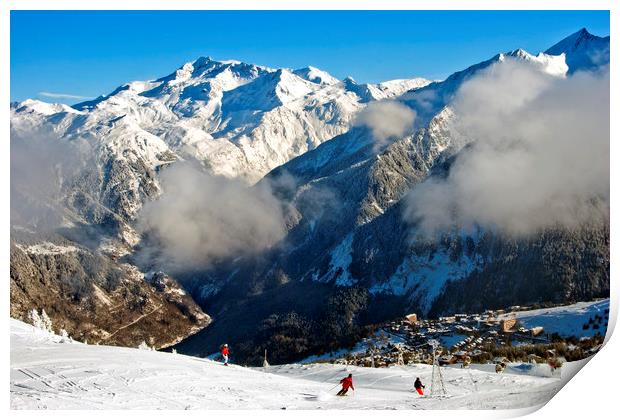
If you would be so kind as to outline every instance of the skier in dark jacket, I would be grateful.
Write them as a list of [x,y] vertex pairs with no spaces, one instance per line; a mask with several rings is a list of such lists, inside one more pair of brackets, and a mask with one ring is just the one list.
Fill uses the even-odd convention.
[[418,394],[423,395],[423,390],[425,387],[422,383],[419,377],[417,377],[414,383],[414,387],[418,393]]
[[346,377],[341,380],[340,379],[340,384],[342,384],[342,389],[336,394],[339,396],[345,396],[349,388],[355,390],[353,385],[352,374],[350,374]]

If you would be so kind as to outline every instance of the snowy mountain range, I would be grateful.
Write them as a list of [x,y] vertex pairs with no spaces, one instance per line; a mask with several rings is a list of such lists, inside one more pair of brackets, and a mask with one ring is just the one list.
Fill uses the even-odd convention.
[[28,100],[12,106],[13,129],[17,131],[36,125],[49,124],[55,133],[66,139],[95,139],[108,149],[106,153],[117,158],[125,157],[134,161],[141,160],[153,168],[169,160],[168,156],[178,159],[195,159],[203,163],[214,174],[245,179],[253,183],[272,169],[347,130],[354,114],[370,101],[390,98],[431,82],[422,78],[398,80],[377,84],[358,84],[351,78],[341,81],[314,67],[293,70],[277,69],[234,61],[216,61],[208,56],[185,64],[174,72],[157,80],[132,82],[119,87],[108,95],[72,106]]
[[[137,228],[142,208],[162,195],[161,176],[177,161],[196,163],[205,173],[239,180],[257,190],[269,185],[282,204],[286,228],[279,244],[256,254],[223,258],[206,268],[171,273],[214,319],[213,324],[182,344],[179,350],[198,355],[221,340],[234,341],[251,362],[256,355],[249,350],[258,343],[271,343],[275,335],[300,337],[316,343],[295,343],[291,352],[300,354],[325,350],[356,339],[364,325],[410,310],[428,313],[457,308],[519,303],[536,299],[561,300],[602,297],[609,291],[609,226],[604,224],[545,234],[526,239],[514,239],[480,229],[474,232],[445,232],[439,241],[411,240],[411,230],[402,216],[410,189],[430,177],[443,175],[470,140],[460,132],[454,102],[456,93],[468,81],[507,59],[558,80],[576,72],[599,70],[609,64],[609,38],[596,37],[583,29],[536,56],[520,50],[500,54],[436,82],[418,78],[359,85],[351,77],[341,81],[318,68],[276,69],[239,62],[200,58],[157,80],[129,83],[98,99],[70,106],[30,100],[11,104],[12,150],[28,152],[22,160],[12,152],[12,247],[11,288],[22,290],[22,305],[11,314],[22,318],[34,293],[23,282],[24,273],[45,262],[30,247],[50,235],[48,226],[69,245],[139,273],[146,282],[158,271],[170,272],[170,268],[135,256],[151,239]],[[51,192],[30,188],[33,171],[52,185]],[[474,299],[466,289],[472,284],[487,293],[484,300]],[[188,331],[195,332],[197,314],[181,310],[190,319]],[[390,120],[394,109],[404,116],[402,130],[393,130],[401,121]],[[567,263],[562,274],[548,263],[558,258]],[[536,283],[541,278],[552,279],[552,285]],[[32,149],[46,152],[39,161]],[[136,336],[149,333],[137,325]],[[329,330],[335,341],[322,340]],[[557,244],[582,251],[568,252]]]

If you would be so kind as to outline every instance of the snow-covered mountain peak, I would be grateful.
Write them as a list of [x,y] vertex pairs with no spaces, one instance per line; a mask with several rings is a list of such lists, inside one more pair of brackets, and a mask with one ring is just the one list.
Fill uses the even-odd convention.
[[542,52],[535,56],[522,49],[517,49],[515,50],[504,54],[500,54],[499,61],[503,61],[506,57],[510,57],[529,62],[540,67],[545,72],[554,76],[563,76],[568,72],[569,68],[566,62],[564,53],[557,55],[550,55]]
[[418,89],[428,85],[433,81],[419,77],[416,78],[408,79],[396,79],[383,82],[379,83],[378,86],[383,92],[389,92],[389,95],[394,96],[398,96],[408,91]]
[[[14,130],[46,129],[52,127],[57,134],[66,139],[83,138],[92,141],[102,168],[99,172],[104,173],[108,161],[123,161],[123,175],[132,188],[131,198],[122,202],[122,214],[135,215],[144,196],[139,189],[153,181],[145,170],[156,170],[162,164],[177,159],[197,159],[215,174],[255,182],[272,169],[348,130],[356,113],[370,101],[392,97],[420,84],[419,79],[394,81],[376,85],[357,85],[354,81],[342,82],[323,70],[310,66],[295,70],[271,68],[234,60],[217,60],[207,56],[186,62],[167,75],[153,80],[129,82],[98,98],[69,106],[35,101],[25,102],[20,108],[17,103],[11,106],[11,123]],[[94,188],[89,194],[96,195],[102,188]]]
[[258,110],[267,111],[279,106],[287,104],[304,96],[316,89],[316,84],[303,79],[287,69],[276,69],[278,70],[261,75],[250,82],[231,91],[226,93],[222,100],[222,109],[226,112],[246,110]]
[[[595,42],[604,38],[599,37],[592,34],[585,28],[581,28],[580,30],[570,35],[559,42],[550,48],[549,50],[555,49],[559,47],[563,47],[563,50],[570,51],[575,51],[583,45],[586,45],[591,42]],[[610,37],[606,37],[607,39]]]
[[34,99],[26,99],[24,101],[12,104],[12,109],[17,112],[32,112],[46,116],[48,116],[62,112],[78,114],[82,112],[67,105],[59,103],[49,103]]
[[533,56],[526,51],[520,48],[517,49],[509,52],[505,54],[500,54],[500,57],[503,57],[505,55],[515,57],[515,58],[528,59],[532,57]]
[[273,72],[274,70],[266,67],[230,60],[218,61],[208,57],[201,57],[193,61],[188,62],[171,74],[155,81],[159,83],[151,90],[143,93],[144,96],[155,97],[170,95],[175,98],[180,95],[183,99],[190,98],[198,100],[207,100],[211,97],[218,96],[222,92],[230,90],[247,83],[264,74]]
[[248,79],[256,77],[261,73],[274,71],[273,69],[263,66],[243,62],[236,60],[215,60],[210,57],[199,57],[198,59],[185,65],[191,65],[192,73],[192,77],[197,78],[212,78],[225,71],[229,71],[239,78]]
[[417,89],[425,86],[431,83],[431,81],[423,78],[401,79],[390,80],[376,84],[358,84],[352,77],[348,76],[341,82],[346,90],[354,93],[364,102],[387,99],[399,96],[409,91],[413,91]]
[[302,78],[308,81],[321,85],[332,85],[336,84],[340,82],[339,80],[328,73],[313,66],[309,66],[304,68],[294,70],[293,73]]
[[275,94],[281,99],[283,103],[290,101],[308,94],[313,89],[311,85],[309,85],[308,81],[303,79],[289,70],[285,69],[280,69],[275,72],[275,79],[277,81]]
[[610,58],[610,36],[601,37],[591,34],[584,27],[573,34],[568,36],[545,51],[545,53],[553,55],[559,55],[563,53],[566,55],[566,63],[569,68],[569,73],[581,70],[593,70],[609,64]]

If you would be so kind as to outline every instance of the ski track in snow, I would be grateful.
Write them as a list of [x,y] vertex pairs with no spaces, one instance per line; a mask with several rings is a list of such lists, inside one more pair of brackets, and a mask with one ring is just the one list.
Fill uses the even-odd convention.
[[[495,374],[486,366],[476,369],[445,368],[443,372],[449,398],[420,397],[412,392],[412,383],[418,375],[430,391],[431,365],[398,366],[380,369],[324,364],[297,364],[274,366],[267,368],[246,368],[234,365],[226,367],[217,362],[176,354],[109,346],[99,346],[62,342],[59,337],[42,332],[23,322],[11,319],[10,402],[13,409],[281,409],[454,409],[459,408],[506,409],[532,407],[542,405],[559,390],[571,372],[577,370],[583,363],[568,363],[563,372],[564,379],[517,374]],[[335,397],[339,380],[349,372],[353,373],[355,390],[344,398]]]

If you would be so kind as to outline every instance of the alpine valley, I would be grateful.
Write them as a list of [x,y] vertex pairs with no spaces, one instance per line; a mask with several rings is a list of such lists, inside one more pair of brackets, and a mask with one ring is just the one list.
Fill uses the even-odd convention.
[[[11,104],[11,318],[26,320],[30,309],[44,309],[55,324],[80,341],[135,346],[144,341],[155,348],[174,348],[181,353],[207,357],[223,342],[230,343],[236,363],[259,364],[267,347],[272,363],[285,363],[352,345],[368,334],[372,325],[412,312],[425,316],[545,303],[563,304],[609,296],[609,213],[575,225],[546,227],[526,235],[514,235],[480,224],[465,226],[457,223],[433,235],[425,235],[420,224],[408,217],[412,193],[420,183],[447,178],[463,153],[477,141],[462,131],[457,100],[461,86],[507,61],[554,80],[582,73],[597,73],[609,66],[609,37],[600,38],[582,29],[535,56],[523,50],[501,53],[438,81],[416,78],[361,85],[351,78],[340,80],[317,68],[277,69],[252,64],[201,57],[156,80],[130,82],[95,100],[69,105],[29,100]],[[228,252],[193,254],[168,252],[166,232],[187,230],[186,212],[169,211],[165,229],[146,216],[174,190],[189,190],[189,197],[209,189],[204,218],[225,231],[219,241]],[[253,209],[249,197],[278,217],[275,233],[245,213]],[[184,185],[170,185],[170,174],[183,165],[205,177]],[[245,202],[220,210],[211,210],[212,203],[230,200],[229,183]],[[248,250],[226,242],[228,234],[237,235],[248,234]],[[208,227],[190,248],[200,248],[202,240],[213,242]],[[256,235],[268,236],[267,240],[252,241]],[[256,225],[243,230],[249,219]]]

